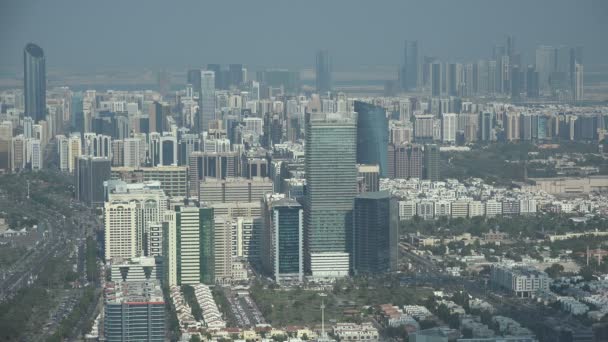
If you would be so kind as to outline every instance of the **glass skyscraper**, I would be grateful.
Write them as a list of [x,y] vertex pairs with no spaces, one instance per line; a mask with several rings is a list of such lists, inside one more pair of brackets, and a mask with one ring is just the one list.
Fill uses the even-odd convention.
[[316,69],[315,67],[316,75],[316,89],[318,93],[325,93],[331,91],[331,62],[328,50],[319,50],[316,55]]
[[356,273],[379,273],[388,272],[396,266],[398,255],[398,231],[397,202],[392,200],[388,191],[370,192],[363,193],[356,197],[354,203],[353,226],[353,247],[352,252],[353,268]]
[[35,44],[29,42],[24,49],[24,85],[25,115],[32,118],[37,122],[44,119],[46,115],[46,81],[45,58],[42,48]]
[[404,50],[404,58],[400,78],[401,86],[403,90],[410,90],[416,88],[418,81],[419,58],[418,49],[418,41],[405,41]]
[[354,109],[357,114],[357,164],[374,164],[380,166],[380,177],[386,177],[387,169],[388,126],[388,121],[384,108],[360,101],[354,101]]
[[215,80],[216,74],[212,71],[202,71],[201,80],[201,86],[199,100],[199,128],[200,132],[207,131],[209,128],[209,122],[216,119],[215,112]]
[[307,115],[306,125],[305,166],[307,189],[305,199],[305,260],[307,269],[315,277],[339,277],[348,275],[349,266],[348,245],[347,241],[351,242],[353,200],[357,193],[356,145],[357,113],[313,113]]

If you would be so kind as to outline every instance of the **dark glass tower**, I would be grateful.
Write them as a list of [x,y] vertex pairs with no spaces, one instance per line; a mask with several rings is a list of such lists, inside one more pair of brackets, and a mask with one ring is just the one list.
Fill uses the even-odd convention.
[[431,65],[431,93],[433,97],[437,97],[441,96],[442,90],[442,67],[441,63],[437,62],[436,62]]
[[358,113],[357,120],[357,164],[375,164],[380,166],[380,177],[386,177],[387,169],[388,124],[388,122],[384,108],[360,101],[355,101],[354,106],[354,110]]
[[370,192],[361,194],[355,198],[354,205],[353,232],[353,249],[352,253],[353,267],[356,274],[367,273],[378,273],[389,272],[396,266],[397,258],[398,231],[397,210],[397,202],[391,199],[388,191]]
[[403,90],[409,90],[413,89],[417,86],[418,82],[419,57],[418,50],[418,41],[405,41],[404,50],[404,58],[400,76],[401,86]]
[[319,50],[316,55],[316,69],[315,67],[316,75],[316,89],[318,93],[325,93],[331,91],[331,62],[328,50]]
[[24,86],[25,108],[25,115],[31,117],[37,122],[44,119],[46,115],[46,81],[45,58],[42,48],[32,43],[28,43],[24,50]]
[[424,145],[424,158],[425,178],[434,181],[438,181],[440,177],[440,154],[439,147],[434,144]]

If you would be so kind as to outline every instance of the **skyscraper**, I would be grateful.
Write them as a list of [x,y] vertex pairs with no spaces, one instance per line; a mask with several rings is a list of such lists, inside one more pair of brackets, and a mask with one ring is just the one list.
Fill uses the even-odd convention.
[[360,101],[354,101],[354,111],[357,112],[357,163],[362,164],[375,164],[380,166],[380,177],[386,177],[387,167],[388,126],[388,121],[384,108]]
[[176,211],[166,211],[163,233],[163,246],[167,279],[169,285],[198,284],[198,283],[213,284],[215,279],[214,262],[214,237],[215,233],[214,212],[212,208],[185,207],[176,207]]
[[113,342],[126,341],[165,341],[165,305],[160,284],[156,281],[107,283],[105,290],[106,298],[104,305],[104,333],[105,341]]
[[215,112],[215,73],[212,71],[203,71],[201,77],[201,86],[199,100],[199,132],[207,131],[209,128],[209,122],[216,119]]
[[445,143],[450,143],[454,144],[456,141],[457,117],[455,113],[442,113],[442,141]]
[[575,66],[574,81],[574,101],[579,101],[583,100],[584,94],[584,78],[583,65],[578,63],[577,62]]
[[24,89],[25,111],[25,115],[32,118],[36,123],[45,118],[46,114],[46,80],[45,57],[42,48],[35,44],[29,42],[24,49]]
[[192,69],[187,71],[187,83],[192,85],[192,87],[196,92],[200,92],[201,86],[201,70],[199,69]]
[[318,93],[322,94],[331,91],[332,86],[331,71],[331,61],[328,50],[319,50],[316,55],[316,65],[315,69],[316,75],[316,89]]
[[401,86],[403,90],[410,90],[415,88],[418,84],[419,61],[418,46],[418,41],[405,41],[404,47],[403,64],[401,67],[400,78]]
[[262,261],[265,271],[271,275],[277,282],[288,281],[302,281],[304,272],[303,229],[303,211],[302,207],[295,199],[287,198],[281,194],[267,194],[264,199],[263,206],[263,221],[264,231],[262,241],[262,250],[263,252]]
[[76,164],[74,173],[75,177],[75,187],[76,199],[90,206],[101,206],[104,202],[104,181],[111,179],[111,163],[108,158],[100,157],[93,157],[84,156],[76,158]]
[[439,62],[434,62],[431,66],[430,78],[431,84],[431,94],[433,97],[437,97],[441,96],[443,84],[442,83],[442,64]]
[[349,247],[352,218],[353,200],[357,192],[356,148],[357,113],[313,113],[307,115],[306,126],[305,165],[307,188],[305,200],[305,255],[306,267],[313,277],[341,277],[349,274]]
[[104,203],[104,242],[105,250],[104,257],[107,262],[115,258],[133,258],[140,255],[141,248],[138,248],[137,227],[137,207],[135,203],[131,203],[125,200],[119,199],[110,201]]
[[424,146],[424,160],[425,178],[434,181],[438,181],[440,177],[440,154],[439,147],[434,144],[429,144]]
[[388,191],[380,192],[367,192],[359,195],[355,198],[353,220],[353,247],[352,251],[353,269],[355,274],[368,273],[381,273],[391,271],[397,265],[398,255],[398,227],[397,202],[392,200]]

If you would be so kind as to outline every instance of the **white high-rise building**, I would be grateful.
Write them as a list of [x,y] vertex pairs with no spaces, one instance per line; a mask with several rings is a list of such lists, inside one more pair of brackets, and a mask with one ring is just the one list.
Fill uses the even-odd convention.
[[457,116],[455,113],[454,113],[442,113],[442,142],[447,143],[454,144],[456,141]]
[[128,167],[132,167],[136,168],[141,166],[144,161],[141,158],[140,148],[141,140],[137,138],[129,138],[124,140],[124,152],[123,157],[124,159],[123,166]]
[[30,170],[38,170],[42,169],[43,165],[43,153],[41,143],[39,139],[27,139],[27,160],[30,166]]
[[126,183],[122,181],[109,181],[105,183],[108,201],[119,201],[128,202],[135,205],[136,215],[135,229],[136,233],[137,256],[144,255],[144,247],[148,246],[148,240],[151,236],[150,229],[151,225],[161,223],[167,208],[168,199],[161,187],[160,181],[153,181],[142,183]]
[[215,110],[215,73],[212,71],[202,71],[201,76],[201,86],[199,100],[199,107],[200,111],[199,124],[200,132],[209,130],[209,122],[216,119]]
[[59,159],[59,167],[61,172],[69,172],[69,140],[63,135],[56,136],[57,144]]
[[80,136],[79,134],[74,134],[69,137],[68,164],[68,171],[73,174],[76,163],[76,159],[82,155],[82,146]]
[[137,203],[120,200],[114,201],[109,201],[104,204],[104,227],[105,249],[105,260],[109,261],[115,258],[133,258],[139,256],[139,250],[137,246]]

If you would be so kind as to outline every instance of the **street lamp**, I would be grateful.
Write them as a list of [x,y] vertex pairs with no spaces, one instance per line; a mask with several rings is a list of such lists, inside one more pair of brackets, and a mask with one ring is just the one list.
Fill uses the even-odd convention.
[[326,339],[324,323],[324,313],[325,307],[324,300],[326,296],[327,298],[327,294],[323,293],[320,293],[319,296],[320,296],[322,300],[320,308],[321,308],[322,317],[321,328],[321,338],[324,342]]

